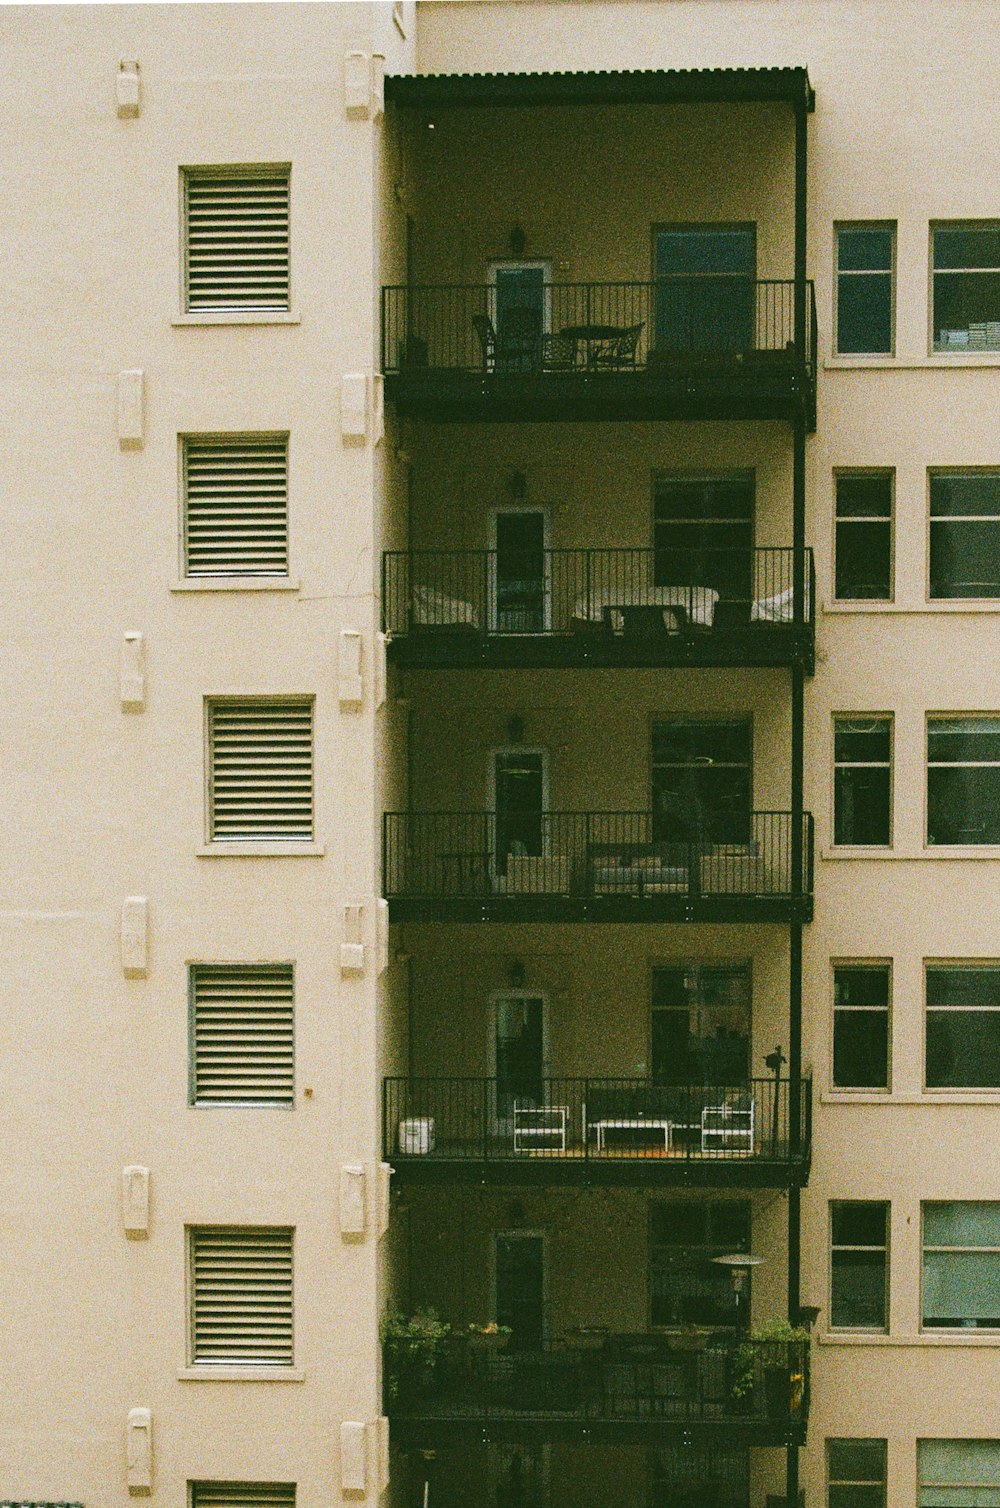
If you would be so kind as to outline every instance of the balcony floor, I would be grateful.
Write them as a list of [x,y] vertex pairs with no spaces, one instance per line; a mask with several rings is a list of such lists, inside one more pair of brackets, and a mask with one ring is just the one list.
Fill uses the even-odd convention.
[[559,1153],[544,1150],[513,1152],[508,1141],[491,1147],[487,1155],[473,1143],[438,1143],[433,1153],[406,1155],[390,1151],[386,1154],[393,1166],[397,1182],[432,1185],[463,1184],[498,1186],[570,1186],[760,1188],[805,1187],[809,1178],[809,1153],[792,1155],[789,1142],[769,1142],[765,1151],[730,1151],[708,1155],[658,1147],[606,1150],[597,1155],[578,1146]]
[[549,373],[498,374],[464,370],[436,370],[385,374],[385,395],[400,416],[447,423],[653,421],[690,420],[793,420],[804,415],[811,430],[815,426],[813,384],[790,364],[759,372],[735,364],[714,370],[691,363],[669,373],[652,369],[582,375]]
[[716,923],[773,924],[808,923],[813,919],[813,899],[811,895],[703,895],[692,901],[688,895],[612,895],[582,897],[561,895],[437,896],[389,896],[389,916],[392,923],[642,923],[712,924]]
[[740,633],[714,633],[650,636],[607,635],[599,633],[491,634],[468,630],[422,628],[390,637],[388,653],[392,662],[404,668],[437,669],[774,668],[801,665],[809,676],[814,672],[814,647],[812,631],[772,626],[749,628]]

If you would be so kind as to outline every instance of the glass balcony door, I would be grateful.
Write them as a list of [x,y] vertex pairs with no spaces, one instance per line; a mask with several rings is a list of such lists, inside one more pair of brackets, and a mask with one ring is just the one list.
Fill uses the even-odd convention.
[[652,736],[652,799],[654,840],[661,843],[704,845],[748,842],[752,832],[752,732],[750,720],[697,722],[682,719],[654,722]]
[[493,998],[491,1016],[490,1067],[496,1081],[496,1120],[501,1131],[512,1129],[515,1104],[538,1107],[544,1106],[544,1083],[548,1070],[548,1037],[547,1002],[542,995],[513,990]]
[[745,1085],[748,1080],[751,1024],[751,973],[746,966],[705,965],[662,966],[653,971],[651,1039],[652,1078],[657,1085],[703,1085],[717,1088]]
[[670,352],[729,352],[750,350],[754,348],[756,284],[756,227],[751,224],[737,225],[703,224],[654,227],[655,330],[657,349]]
[[532,1231],[507,1231],[495,1233],[494,1240],[495,1317],[498,1325],[511,1327],[509,1347],[514,1350],[534,1350],[540,1348],[545,1338],[546,1282],[545,1237],[543,1233]]
[[542,336],[550,329],[551,307],[551,262],[542,260],[491,262],[488,271],[489,291],[489,312],[496,338],[494,369],[498,372],[516,373],[540,369]]
[[538,749],[515,748],[496,751],[492,757],[490,776],[490,803],[495,816],[495,868],[497,876],[507,876],[509,856],[541,856],[544,850],[544,816],[548,803],[547,761],[545,751]]
[[495,511],[493,525],[493,566],[491,628],[500,633],[542,633],[550,627],[550,588],[547,550],[550,521],[545,510],[536,508],[512,508]]

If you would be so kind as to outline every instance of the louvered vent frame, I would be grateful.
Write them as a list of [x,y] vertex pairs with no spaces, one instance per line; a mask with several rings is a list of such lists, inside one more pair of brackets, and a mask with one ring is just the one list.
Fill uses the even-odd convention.
[[192,1104],[286,1106],[294,1104],[294,976],[291,964],[197,964],[190,967],[190,1098]]
[[184,571],[187,577],[223,576],[284,577],[288,575],[288,434],[192,435],[182,437],[182,484]]
[[238,166],[223,168],[189,168],[184,170],[184,283],[185,309],[189,312],[246,312],[289,311],[289,255],[290,167],[283,164]]
[[227,1482],[190,1482],[189,1508],[294,1508],[296,1497],[296,1485],[291,1483]]
[[225,699],[208,701],[209,833],[211,842],[311,842],[313,837],[313,705],[311,699]]
[[189,1229],[191,1364],[292,1367],[294,1360],[293,1335],[293,1228],[249,1227],[193,1227]]

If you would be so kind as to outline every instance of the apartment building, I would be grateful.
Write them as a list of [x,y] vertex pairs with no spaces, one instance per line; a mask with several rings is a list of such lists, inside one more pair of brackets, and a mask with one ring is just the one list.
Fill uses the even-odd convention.
[[12,539],[4,708],[4,1350],[0,1503],[105,1505],[145,1496],[172,1508],[312,1508],[337,1500],[429,1508],[587,1508],[597,1494],[644,1508],[996,1508],[1000,1496],[1000,1206],[991,1156],[999,1090],[1000,950],[990,897],[1000,853],[1000,711],[992,666],[1000,585],[1000,167],[990,66],[991,0],[423,0],[413,3],[8,8],[1,13],[6,170],[2,418]]

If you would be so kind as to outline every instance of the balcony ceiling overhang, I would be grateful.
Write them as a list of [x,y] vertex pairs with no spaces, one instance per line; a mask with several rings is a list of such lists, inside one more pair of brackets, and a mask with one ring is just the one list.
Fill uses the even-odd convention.
[[815,96],[806,67],[747,67],[737,68],[527,73],[494,73],[391,75],[385,79],[386,98],[402,108],[426,110],[479,107],[501,108],[520,107],[784,102],[813,112]]

